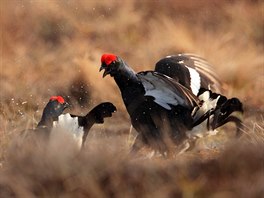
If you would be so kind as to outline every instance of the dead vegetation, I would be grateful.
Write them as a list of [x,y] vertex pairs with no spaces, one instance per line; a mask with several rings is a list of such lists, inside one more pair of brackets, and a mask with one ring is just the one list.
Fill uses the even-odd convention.
[[[228,1],[207,0],[195,1],[188,0],[144,1],[129,0],[123,1],[28,1],[4,0],[0,2],[1,10],[0,22],[1,26],[0,97],[0,197],[34,197],[38,196],[53,197],[209,197],[263,197],[263,168],[264,122],[263,118],[264,106],[264,69],[263,44],[264,32],[263,9],[264,3],[258,0]],[[212,148],[190,152],[172,159],[135,160],[127,156],[128,150],[127,138],[130,126],[129,120],[117,87],[111,78],[102,79],[99,69],[101,54],[106,52],[114,53],[121,56],[137,71],[153,69],[156,61],[163,56],[180,52],[196,53],[206,58],[215,68],[221,79],[225,84],[225,94],[229,97],[237,96],[244,103],[245,111],[245,124],[244,133],[239,141],[228,141],[227,145],[218,150]],[[11,146],[22,129],[35,127],[41,115],[42,110],[50,96],[62,94],[73,105],[72,112],[85,114],[95,105],[105,101],[111,101],[117,106],[118,112],[102,126],[95,126],[89,136],[89,147],[80,155],[67,139],[33,147],[30,142],[22,145],[20,149]],[[201,142],[209,144],[211,140]],[[222,141],[221,137],[214,140]]]

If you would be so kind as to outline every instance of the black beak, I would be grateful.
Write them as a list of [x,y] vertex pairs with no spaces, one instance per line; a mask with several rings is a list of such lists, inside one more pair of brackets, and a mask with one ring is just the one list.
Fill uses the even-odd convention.
[[109,74],[110,74],[110,71],[107,67],[107,66],[102,65],[100,68],[99,72],[100,72],[105,69],[105,70],[103,74],[103,78]]

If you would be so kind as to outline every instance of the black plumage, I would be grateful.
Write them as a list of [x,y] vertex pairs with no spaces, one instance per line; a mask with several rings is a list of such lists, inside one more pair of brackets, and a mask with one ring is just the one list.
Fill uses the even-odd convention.
[[121,58],[114,55],[103,55],[101,70],[105,69],[103,76],[109,74],[113,76],[121,92],[122,97],[128,112],[130,116],[133,127],[139,132],[139,134],[133,147],[133,150],[137,150],[143,144],[149,145],[163,153],[168,150],[168,141],[178,143],[187,137],[186,136],[185,131],[190,130],[192,126],[192,118],[191,114],[193,107],[199,105],[199,100],[192,92],[168,76],[152,71],[141,72],[136,74]]
[[83,127],[82,145],[82,149],[84,147],[86,139],[91,128],[94,124],[103,124],[104,122],[104,118],[111,117],[112,115],[112,113],[116,112],[117,109],[116,108],[112,103],[108,102],[104,102],[96,106],[84,116],[81,116],[70,114],[72,118],[78,118],[78,127]]
[[221,83],[218,77],[209,63],[204,59],[194,54],[176,54],[178,55],[173,55],[163,58],[157,62],[155,67],[155,71],[169,76],[187,88],[192,91],[192,93],[198,97],[204,104],[200,109],[199,113],[193,116],[194,120],[193,127],[195,127],[201,124],[205,121],[207,122],[207,130],[214,130],[228,122],[234,122],[237,127],[237,136],[241,136],[242,123],[241,119],[235,115],[230,115],[234,113],[234,112],[243,113],[243,107],[241,102],[236,98],[227,99],[225,96],[221,95],[222,90]]
[[[73,134],[77,132],[78,128],[82,128],[83,130],[81,135],[82,141],[82,147],[83,147],[90,129],[95,124],[100,124],[104,123],[104,118],[112,116],[112,113],[116,111],[116,107],[112,103],[108,102],[101,103],[93,108],[92,110],[88,112],[86,116],[82,116],[70,114],[63,114],[63,111],[70,106],[61,96],[52,96],[47,104],[44,109],[42,115],[41,119],[37,126],[35,130],[27,130],[27,132],[32,131],[39,137],[43,138],[43,140],[48,140],[53,128],[59,126],[63,129],[68,130],[70,128],[77,131],[71,131]],[[72,120],[77,120],[77,125],[75,126],[75,122]],[[67,119],[71,117],[71,120]]]
[[223,111],[227,107],[231,114],[233,111],[240,110],[239,106],[233,105],[233,109],[229,108],[228,101],[233,101],[233,99],[217,103],[221,97],[213,92],[207,93],[202,92],[203,89],[207,90],[213,87],[215,91],[220,89],[220,84],[217,78],[211,70],[204,60],[196,58],[196,63],[187,56],[171,56],[161,60],[156,65],[155,71],[149,71],[136,73],[118,56],[111,54],[104,54],[101,59],[102,64],[100,70],[104,70],[103,78],[108,74],[114,78],[121,92],[122,97],[127,110],[130,116],[132,125],[139,133],[133,146],[133,150],[139,149],[142,145],[146,144],[163,153],[168,150],[170,143],[174,143],[178,144],[187,138],[187,132],[192,131],[195,126],[205,121],[210,122],[212,128],[216,128],[225,123],[226,117],[220,116],[219,112]]
[[198,95],[199,90],[202,88],[213,91],[214,92],[221,93],[222,87],[221,89],[221,84],[218,77],[213,70],[210,64],[204,59],[196,55],[192,54],[176,54],[178,55],[173,55],[163,58],[156,63],[155,67],[155,71],[166,75],[172,78],[184,86],[189,89],[196,95]]
[[42,115],[41,119],[36,128],[35,131],[37,134],[47,138],[50,136],[51,131],[53,127],[53,122],[58,120],[58,117],[62,114],[65,109],[69,107],[69,104],[66,102],[65,101],[63,97],[59,96],[52,96],[47,104],[44,109]]

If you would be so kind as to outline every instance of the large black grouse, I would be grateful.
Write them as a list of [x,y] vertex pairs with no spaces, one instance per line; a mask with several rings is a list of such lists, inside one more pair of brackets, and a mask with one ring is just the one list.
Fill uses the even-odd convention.
[[[133,150],[136,150],[142,146],[142,143],[147,144],[163,152],[168,150],[168,146],[171,141],[177,144],[186,138],[187,134],[186,132],[191,130],[196,125],[206,120],[213,113],[208,113],[212,111],[210,107],[213,106],[213,110],[216,105],[211,102],[204,102],[197,97],[200,90],[197,86],[195,93],[192,89],[193,87],[191,83],[188,85],[186,78],[181,79],[181,75],[186,75],[180,72],[180,77],[171,76],[172,78],[161,73],[167,73],[159,65],[155,68],[160,72],[154,71],[149,71],[136,73],[118,56],[111,54],[104,54],[101,58],[101,66],[100,71],[105,69],[103,76],[104,77],[109,74],[114,78],[121,92],[125,105],[130,116],[133,127],[139,132],[139,134],[133,146]],[[211,91],[208,97],[208,101],[213,94],[215,96]],[[220,94],[216,94],[218,98]]]
[[185,132],[191,129],[193,120],[191,114],[194,106],[198,106],[200,101],[198,99],[192,92],[168,76],[153,71],[141,72],[136,74],[120,57],[109,54],[102,55],[101,61],[102,65],[100,70],[105,69],[103,76],[104,77],[108,74],[114,77],[115,80],[120,89],[125,105],[130,116],[133,127],[139,132],[139,134],[133,146],[133,150],[140,148],[142,143],[147,144],[156,149],[162,152],[168,151],[168,141],[172,140],[177,143],[179,143],[186,138]]
[[[242,123],[239,114],[243,113],[242,103],[236,98],[227,99],[226,97],[220,94],[222,90],[221,84],[217,76],[208,62],[204,59],[196,55],[192,54],[179,54],[175,55],[167,56],[157,62],[155,67],[155,71],[169,76],[187,88],[203,102],[203,106],[197,110],[193,116],[194,120],[193,127],[197,126],[206,121],[207,129],[210,130],[214,130],[220,126],[228,122],[234,122],[237,127],[237,136],[241,136]],[[191,134],[195,135],[194,130]]]

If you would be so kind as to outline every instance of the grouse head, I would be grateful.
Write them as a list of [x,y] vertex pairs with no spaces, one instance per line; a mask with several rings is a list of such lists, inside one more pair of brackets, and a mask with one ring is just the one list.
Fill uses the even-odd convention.
[[105,70],[103,76],[104,77],[110,74],[110,76],[115,76],[115,74],[119,71],[122,66],[121,62],[123,61],[117,56],[113,54],[103,54],[101,58],[101,64],[100,71]]
[[218,107],[219,108],[215,113],[214,123],[219,124],[217,123],[221,123],[228,119],[229,116],[237,112],[242,114],[243,112],[243,105],[240,101],[240,100],[236,98],[232,98],[225,101],[225,102]]
[[52,118],[54,121],[58,119],[58,115],[59,117],[63,112],[65,109],[69,107],[69,104],[66,102],[65,101],[63,97],[59,96],[52,96],[49,101],[45,108],[44,107],[43,115],[47,118]]

